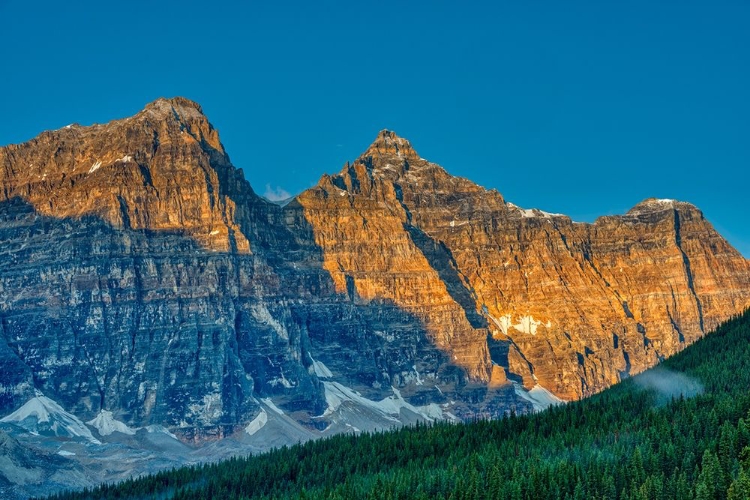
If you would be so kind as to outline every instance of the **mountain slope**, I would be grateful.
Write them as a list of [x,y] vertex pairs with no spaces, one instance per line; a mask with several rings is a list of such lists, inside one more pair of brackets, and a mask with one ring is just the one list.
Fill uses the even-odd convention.
[[593,397],[533,415],[456,425],[440,424],[373,435],[341,436],[274,451],[260,456],[169,472],[88,492],[56,495],[55,499],[114,498],[137,498],[144,494],[187,499],[235,495],[239,498],[547,498],[665,498],[670,499],[713,498],[745,499],[750,495],[750,394],[750,372],[744,368],[750,363],[750,311],[720,326],[717,331],[657,367]]
[[93,436],[88,428],[74,415],[67,412],[55,402],[38,392],[34,397],[16,411],[2,418],[0,422],[15,424],[33,434],[39,434],[57,437],[62,436],[70,438],[82,438],[96,444],[100,444]]
[[308,373],[304,334],[291,321],[280,278],[261,251],[255,250],[272,240],[288,247],[283,228],[268,229],[271,206],[258,198],[226,156],[216,134],[195,103],[182,99],[156,101],[134,117],[90,127],[73,127],[45,133],[27,143],[0,149],[0,173],[5,201],[0,204],[0,236],[3,246],[0,296],[4,361],[19,367],[4,376],[2,406],[11,409],[29,399],[36,387],[88,422],[102,410],[115,411],[132,428],[156,423],[183,430],[184,436],[221,435],[254,416],[261,409],[254,394],[273,394],[277,380],[293,380],[296,401],[313,410],[325,408],[318,381]]
[[[500,194],[451,175],[437,165],[420,158],[408,141],[384,130],[369,149],[335,176],[323,176],[318,186],[298,196],[337,289],[365,301],[386,298],[421,319],[431,341],[476,379],[492,387],[510,377],[530,389],[538,384],[567,400],[592,394],[630,374],[642,371],[701,337],[726,318],[750,306],[750,264],[717,233],[694,205],[670,200],[647,199],[622,216],[601,217],[593,224],[577,223],[562,215],[522,209],[505,201]],[[420,372],[439,378],[433,367],[421,367]]]
[[407,422],[495,417],[593,393],[678,351],[750,304],[750,264],[718,235],[695,206],[674,201],[647,200],[623,216],[602,217],[593,224],[578,224],[563,216],[519,208],[470,181],[453,176],[419,156],[409,142],[385,130],[356,161],[280,207],[259,197],[226,155],[217,132],[195,102],[178,98],[157,100],[133,117],[88,127],[73,126],[43,133],[27,143],[0,148],[0,415],[9,415],[41,392],[67,412],[102,431],[162,426],[188,444],[213,446],[280,443],[281,428],[295,441],[342,432],[382,429]]

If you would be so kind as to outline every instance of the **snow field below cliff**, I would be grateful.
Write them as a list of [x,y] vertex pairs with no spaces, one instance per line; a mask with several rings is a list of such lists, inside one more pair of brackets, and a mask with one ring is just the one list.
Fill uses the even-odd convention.
[[111,411],[101,410],[99,414],[93,419],[86,423],[97,429],[98,433],[102,436],[107,436],[113,434],[114,432],[118,432],[129,435],[135,435],[137,431],[129,427],[124,423],[115,419]]
[[324,381],[325,396],[328,407],[322,416],[328,417],[340,409],[344,403],[368,409],[388,421],[398,424],[403,423],[398,417],[402,414],[402,410],[406,410],[430,422],[437,420],[454,419],[452,415],[443,412],[442,408],[435,403],[418,407],[412,405],[403,399],[399,390],[392,386],[393,395],[378,401],[374,401],[366,398],[356,391],[337,382]]
[[268,421],[268,416],[264,409],[261,408],[259,414],[245,427],[244,431],[249,435],[254,435],[264,427]]
[[[364,397],[358,392],[338,382],[327,380],[322,380],[325,388],[325,396],[328,407],[321,417],[327,417],[338,411],[344,402],[373,411],[377,416],[395,424],[402,423],[399,417],[403,409],[407,410],[424,419],[430,421],[456,418],[449,414],[445,414],[439,405],[434,404],[418,407],[413,406],[403,399],[399,390],[392,386],[393,395],[378,401],[374,401]],[[331,379],[334,375],[324,363],[311,357],[313,370],[320,379]],[[418,372],[416,366],[412,367],[416,374],[416,385],[423,385],[423,381]],[[346,424],[350,428],[360,431],[355,425]]]
[[74,437],[79,437],[95,444],[102,444],[91,433],[84,423],[74,415],[66,411],[56,402],[37,391],[35,396],[14,412],[1,419],[0,422],[13,423],[23,428],[32,434],[51,434],[55,436]]
[[542,411],[552,406],[565,403],[566,401],[559,398],[543,387],[537,384],[531,389],[527,391],[521,384],[514,382],[513,387],[516,394],[523,399],[531,403],[535,411]]

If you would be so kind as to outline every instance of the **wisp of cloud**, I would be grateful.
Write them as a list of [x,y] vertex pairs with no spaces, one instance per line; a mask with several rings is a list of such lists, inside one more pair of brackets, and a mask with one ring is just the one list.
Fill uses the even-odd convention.
[[633,377],[634,382],[641,388],[654,391],[659,395],[660,399],[667,400],[682,396],[686,398],[695,396],[703,392],[703,385],[697,380],[682,373],[671,371],[663,367],[657,367]]
[[282,188],[278,186],[274,188],[270,184],[266,184],[265,189],[263,196],[267,199],[272,202],[285,200],[291,197],[291,194]]

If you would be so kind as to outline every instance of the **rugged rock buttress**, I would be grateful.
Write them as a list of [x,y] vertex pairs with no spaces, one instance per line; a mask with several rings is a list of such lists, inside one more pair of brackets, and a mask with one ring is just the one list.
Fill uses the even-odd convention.
[[676,352],[750,305],[750,264],[717,233],[694,205],[670,200],[647,199],[622,216],[602,217],[592,224],[575,223],[565,216],[515,207],[498,193],[452,175],[420,157],[406,139],[384,130],[362,156],[281,207],[258,197],[226,154],[217,134],[196,103],[179,98],[157,100],[133,117],[90,127],[72,126],[42,134],[27,143],[0,148],[0,411],[9,414],[40,391],[86,422],[107,410],[132,428],[160,424],[188,439],[223,437],[257,420],[265,397],[311,430],[335,425],[342,394],[396,404],[403,415],[470,418],[533,408],[527,392],[545,390],[566,401],[589,395]]

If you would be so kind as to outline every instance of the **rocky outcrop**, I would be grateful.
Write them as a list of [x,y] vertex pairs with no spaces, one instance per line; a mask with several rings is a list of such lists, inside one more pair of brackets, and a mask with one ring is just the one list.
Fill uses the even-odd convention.
[[310,429],[345,428],[343,415],[358,403],[383,422],[431,418],[497,417],[512,409],[529,412],[535,402],[523,389],[547,390],[567,401],[591,394],[682,349],[723,320],[750,306],[750,266],[689,203],[648,199],[623,216],[602,217],[593,224],[576,223],[564,216],[515,207],[500,196],[421,158],[406,140],[384,130],[362,156],[281,207],[257,196],[224,151],[217,134],[196,103],[180,98],[158,100],[133,117],[90,127],[72,126],[44,133],[27,143],[0,148],[0,385],[0,414],[11,413],[40,390],[86,423],[104,412],[133,429],[161,423],[185,439],[219,438],[260,420],[263,400],[274,402],[286,415]]
[[[622,216],[602,217],[592,224],[577,223],[562,215],[522,209],[505,201],[497,191],[488,191],[467,180],[451,176],[440,167],[419,157],[407,141],[384,130],[366,153],[336,176],[323,178],[318,187],[298,197],[306,207],[327,260],[326,267],[340,288],[344,276],[351,276],[352,288],[370,296],[388,296],[404,307],[424,306],[417,311],[438,346],[454,354],[454,362],[485,383],[507,377],[521,381],[529,389],[538,383],[563,399],[576,399],[598,391],[669,356],[714,328],[718,323],[750,306],[750,265],[715,231],[695,206],[671,200],[647,199]],[[436,274],[442,284],[426,294],[432,298],[450,296],[448,302],[463,309],[463,318],[448,329],[455,337],[444,340],[446,321],[427,307],[429,300],[405,295],[403,290],[424,290],[417,283],[401,286],[397,279],[413,268],[417,278]],[[370,236],[373,231],[394,235],[399,225],[406,244]],[[395,280],[376,289],[384,274]],[[320,211],[311,199],[326,200]],[[491,332],[485,350],[482,336],[485,331]],[[366,248],[341,243],[351,239]],[[365,237],[356,237],[356,225]]]
[[[156,101],[132,118],[92,127],[72,127],[44,133],[28,143],[0,149],[3,195],[0,205],[0,238],[3,250],[0,277],[0,318],[2,322],[3,362],[15,369],[4,373],[2,406],[9,410],[25,401],[36,387],[87,421],[104,408],[135,427],[159,422],[183,431],[186,436],[221,435],[253,417],[258,410],[257,395],[288,395],[288,404],[321,413],[326,404],[316,377],[308,371],[307,337],[292,316],[283,271],[290,263],[269,262],[267,247],[294,248],[284,226],[276,222],[281,210],[257,197],[224,152],[217,135],[196,104],[182,99]],[[320,287],[310,275],[308,294]]]

